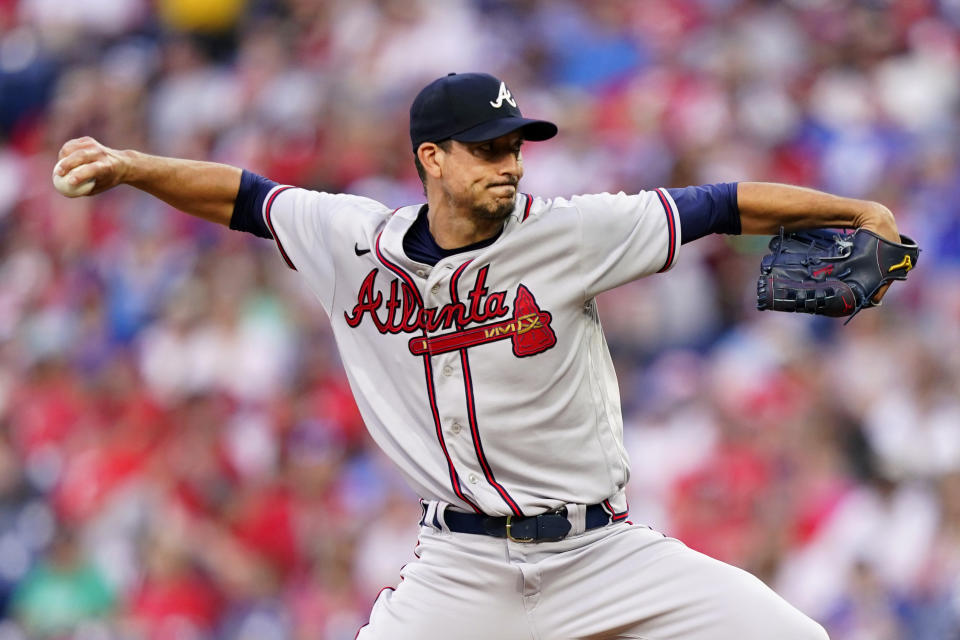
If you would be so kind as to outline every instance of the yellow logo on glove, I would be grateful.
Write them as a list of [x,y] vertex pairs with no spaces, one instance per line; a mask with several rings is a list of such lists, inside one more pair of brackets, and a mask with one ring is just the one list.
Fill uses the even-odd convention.
[[899,263],[890,267],[888,270],[888,272],[903,268],[909,272],[913,267],[911,259],[909,255],[905,255],[902,261]]

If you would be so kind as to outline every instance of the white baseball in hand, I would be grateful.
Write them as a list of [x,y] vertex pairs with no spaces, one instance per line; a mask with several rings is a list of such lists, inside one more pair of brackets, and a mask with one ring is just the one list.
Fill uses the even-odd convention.
[[70,173],[68,173],[64,176],[59,175],[58,170],[61,164],[58,162],[54,169],[52,178],[55,189],[60,193],[65,196],[73,198],[84,196],[90,193],[93,189],[95,185],[95,179],[91,179],[77,185],[72,184],[68,180]]

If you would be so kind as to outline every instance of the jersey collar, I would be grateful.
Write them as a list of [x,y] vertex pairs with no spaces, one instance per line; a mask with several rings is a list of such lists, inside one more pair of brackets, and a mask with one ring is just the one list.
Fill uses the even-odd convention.
[[[416,221],[420,211],[426,204],[417,204],[399,208],[389,219],[383,229],[379,238],[379,250],[390,260],[408,271],[424,277],[435,267],[415,261],[408,257],[403,249],[403,238]],[[454,254],[456,256],[470,257],[498,243],[528,216],[532,202],[532,197],[526,194],[517,194],[514,209],[506,221],[503,229],[496,240],[492,244]]]

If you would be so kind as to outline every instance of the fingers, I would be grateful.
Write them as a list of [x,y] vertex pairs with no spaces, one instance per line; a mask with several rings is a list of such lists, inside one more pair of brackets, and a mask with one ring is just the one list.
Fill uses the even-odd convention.
[[103,157],[106,152],[104,147],[93,138],[86,137],[68,141],[62,146],[58,155],[59,159],[54,171],[63,177],[81,165],[92,163]]
[[125,165],[121,154],[90,137],[83,137],[67,141],[60,149],[58,161],[54,168],[54,173],[64,178],[69,186],[78,186],[92,179],[97,182],[90,195],[100,193],[117,185],[122,179]]
[[97,151],[86,149],[81,149],[72,153],[60,160],[54,168],[54,172],[62,176],[79,171],[81,167],[92,164],[103,158],[104,154],[102,151]]
[[889,282],[880,287],[877,293],[873,296],[872,301],[877,304],[879,304],[889,288],[891,283]]
[[88,147],[95,147],[100,144],[93,138],[88,136],[78,138],[69,140],[62,145],[58,155],[58,160],[62,159],[68,155],[81,148]]
[[[81,184],[91,179],[98,179],[108,168],[107,164],[102,160],[97,161],[87,162],[78,165],[72,169],[68,169],[69,176],[66,179],[68,183],[74,186]],[[66,173],[61,173],[61,175],[66,175]]]

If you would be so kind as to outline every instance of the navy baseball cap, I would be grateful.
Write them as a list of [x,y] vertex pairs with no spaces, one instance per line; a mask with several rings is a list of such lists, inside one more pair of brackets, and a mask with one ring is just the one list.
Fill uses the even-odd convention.
[[478,142],[493,139],[522,128],[524,139],[535,141],[545,140],[557,135],[558,129],[556,125],[547,121],[524,118],[514,98],[505,83],[491,75],[482,73],[451,74],[429,83],[415,98],[410,108],[410,135],[414,152],[425,142],[438,142],[449,139],[465,142]]

